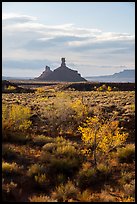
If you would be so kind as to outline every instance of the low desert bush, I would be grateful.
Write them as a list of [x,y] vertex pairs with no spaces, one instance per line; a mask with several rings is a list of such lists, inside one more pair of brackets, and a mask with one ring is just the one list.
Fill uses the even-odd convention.
[[58,137],[55,139],[51,143],[49,139],[49,143],[45,144],[42,148],[43,151],[53,153],[55,155],[57,156],[55,157],[76,157],[78,156],[80,152],[78,150],[78,145],[75,143],[73,143],[67,140],[62,137]]
[[35,195],[31,197],[29,197],[29,201],[32,202],[56,202],[58,201],[49,197],[50,196],[41,195],[37,196],[39,195]]
[[[97,168],[93,168],[87,161],[86,165],[83,165],[81,170],[79,172],[77,176],[78,185],[81,189],[85,189],[87,186],[92,188],[92,187],[96,185],[100,185],[100,186],[104,184],[109,178],[111,174],[111,172],[110,168],[105,165],[101,163],[102,164],[98,164]],[[89,167],[89,168],[86,167],[90,166]]]
[[45,173],[41,174],[38,174],[34,176],[34,180],[37,185],[37,186],[41,187],[45,187],[44,188],[49,185],[49,180],[46,175]]
[[109,194],[110,193],[105,190],[102,190],[99,196],[99,201],[102,202],[116,202],[116,198],[113,196]]
[[2,181],[2,201],[4,202],[8,202],[10,199],[11,203],[13,200],[11,199],[15,199],[15,190],[16,190],[18,186],[17,183],[16,183],[11,180],[8,184],[6,181],[6,184],[3,178]]
[[52,197],[58,201],[59,202],[64,202],[69,200],[70,199],[76,199],[77,197],[78,192],[79,192],[77,187],[71,182],[73,181],[69,181],[64,185],[62,184],[57,187],[56,187],[55,191],[52,192]]
[[79,169],[80,165],[79,161],[75,158],[60,158],[56,159],[58,158],[55,158],[51,159],[49,166],[49,172],[53,172],[54,174],[58,173],[62,173],[67,176],[73,176],[76,172]]
[[84,189],[88,187],[92,187],[92,185],[95,185],[98,181],[97,173],[95,169],[91,168],[92,169],[83,170],[82,168],[77,176],[77,180],[78,186],[82,189]]
[[56,155],[59,156],[74,157],[78,155],[78,151],[77,150],[74,146],[66,145],[65,146],[61,146],[57,147],[56,151]]
[[39,174],[44,173],[45,173],[45,167],[43,165],[37,164],[32,164],[29,168],[27,174],[29,175],[27,176],[34,177]]
[[124,185],[123,184],[124,193],[129,196],[134,197],[135,197],[135,179],[131,180],[131,182]]
[[132,163],[135,159],[135,145],[133,144],[127,144],[126,146],[118,149],[117,152],[118,159],[120,163]]
[[57,183],[62,184],[60,183],[65,183],[67,180],[66,174],[65,176],[63,173],[59,173],[56,177]]
[[3,183],[2,189],[3,187],[3,191],[4,190],[7,192],[9,192],[13,190],[17,187],[17,183],[16,183],[12,181],[9,182],[11,183],[6,183],[5,185],[3,181],[2,185]]
[[[47,121],[47,125],[46,128],[50,135],[61,135],[66,133],[68,134],[73,133],[73,134],[77,131],[75,131],[80,123],[84,120],[87,115],[87,108],[79,98],[78,100],[78,98],[73,101],[67,93],[61,92],[57,94],[56,93],[56,97],[50,101],[42,113],[42,118],[43,118]],[[53,113],[54,111],[54,115]]]
[[92,194],[90,190],[86,189],[88,190],[84,190],[81,194],[81,192],[78,193],[77,198],[80,202],[92,202],[92,198],[91,194]]
[[134,173],[132,172],[126,171],[122,171],[121,174],[121,179],[119,181],[121,185],[124,185],[131,182],[131,179],[132,181],[135,177]]
[[56,148],[57,148],[57,144],[55,143],[50,142],[50,143],[45,144],[42,148],[42,150],[52,153],[55,152]]
[[42,135],[39,135],[33,138],[33,143],[39,146],[42,146],[46,144],[46,143],[50,143],[54,141],[54,138]]
[[110,167],[105,165],[106,164],[101,163],[97,165],[97,168],[99,177],[103,176],[102,177],[102,179],[108,178],[110,176],[111,172],[111,171]]
[[51,172],[55,174],[62,173],[66,176],[67,175],[69,176],[74,174],[80,167],[82,161],[82,157],[80,154],[80,150],[79,152],[78,147],[74,142],[74,146],[73,143],[61,137],[57,137],[54,141],[54,143],[49,143],[45,144],[42,148],[41,159],[42,162],[46,162],[47,164],[49,173],[51,173]]
[[2,172],[4,175],[19,174],[21,169],[20,165],[19,167],[18,164],[14,162],[10,163],[3,161],[2,164]]
[[40,87],[36,89],[35,93],[38,94],[45,93],[45,88],[41,87]]
[[7,144],[3,144],[2,147],[2,155],[3,159],[12,159],[17,157],[17,153],[16,152],[13,148],[8,146]]
[[131,196],[126,196],[128,197],[124,197],[122,200],[122,202],[135,202],[135,198],[134,198]]
[[50,182],[48,177],[47,174],[46,167],[43,165],[38,164],[34,164],[30,166],[28,170],[27,175],[31,177],[32,178],[34,182],[34,186],[41,188],[45,188],[49,185],[49,181]]
[[14,86],[9,85],[6,90],[11,91],[16,90],[16,87]]

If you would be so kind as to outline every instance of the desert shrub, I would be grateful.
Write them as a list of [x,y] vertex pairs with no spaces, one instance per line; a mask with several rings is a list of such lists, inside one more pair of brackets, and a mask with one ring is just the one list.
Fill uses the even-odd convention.
[[41,87],[40,87],[36,89],[35,93],[38,94],[45,93],[45,88]]
[[82,157],[79,150],[78,149],[78,145],[72,143],[62,137],[57,137],[54,141],[54,143],[49,143],[45,144],[42,148],[41,159],[42,162],[46,162],[48,167],[48,172],[51,173],[51,172],[54,174],[62,173],[62,174],[70,176],[74,174],[78,170],[80,166],[82,161]]
[[97,171],[94,169],[93,168],[85,170],[81,169],[77,176],[77,181],[78,185],[81,189],[85,189],[88,185],[88,187],[92,187],[92,185],[95,185],[98,180],[97,175]]
[[106,85],[107,84],[103,84],[103,85],[97,88],[98,87],[94,86],[94,90],[97,91],[103,92],[108,91],[112,91],[112,88],[111,87]]
[[2,179],[2,201],[4,202],[8,202],[10,199],[11,203],[13,200],[11,199],[15,199],[15,190],[16,190],[18,186],[17,183],[13,182],[12,180],[8,183],[3,180],[5,179]]
[[127,183],[131,183],[129,182],[135,178],[135,176],[133,172],[125,171],[122,170],[121,173],[121,179],[119,181],[121,185],[123,185]]
[[65,176],[63,173],[59,173],[56,177],[57,183],[61,184],[59,183],[65,183],[67,180],[66,174]]
[[37,164],[32,164],[29,168],[27,174],[29,175],[27,176],[34,177],[37,175],[45,172],[45,167],[43,165]]
[[12,181],[9,182],[11,183],[8,183],[4,184],[4,180],[3,178],[2,185],[2,189],[6,191],[8,194],[11,190],[12,191],[17,187],[17,183],[16,183]]
[[59,156],[64,155],[65,156],[66,155],[68,157],[73,157],[77,156],[78,153],[77,152],[76,148],[73,146],[68,145],[64,146],[61,146],[57,147],[56,151],[56,155]]
[[43,187],[47,186],[49,184],[49,180],[46,175],[45,173],[43,174],[38,174],[34,176],[35,183],[39,185],[37,186]]
[[[2,131],[4,138],[4,140],[7,136],[8,135],[12,135],[13,138],[17,132],[21,132],[20,133],[27,131],[31,124],[31,121],[29,119],[31,114],[30,113],[30,109],[26,107],[20,106],[22,105],[17,105],[13,104],[10,106],[3,104],[2,107]],[[22,136],[23,134],[19,135]]]
[[91,153],[93,153],[93,157],[95,166],[97,165],[97,160],[99,160],[99,156],[97,159],[97,156],[99,153],[106,156],[107,155],[109,155],[109,152],[125,142],[127,138],[128,134],[124,133],[121,133],[121,129],[118,126],[118,121],[109,121],[109,120],[105,122],[100,120],[99,117],[95,116],[91,118],[87,118],[86,123],[79,127],[79,130],[82,134],[82,139],[88,146],[91,145]]
[[81,192],[78,193],[77,198],[80,202],[92,202],[92,200],[91,191],[87,189],[85,190],[81,193]]
[[[84,120],[87,115],[87,107],[83,104],[81,100],[79,99],[72,100],[69,96],[69,95],[63,92],[61,92],[56,94],[56,98],[52,99],[45,108],[42,114],[42,116],[46,121],[48,125],[47,124],[46,128],[50,135],[61,135],[66,133],[70,134],[74,133],[81,121]],[[54,111],[54,115],[53,113]]]
[[[111,170],[109,166],[107,164],[107,166],[103,163],[101,163],[97,165],[98,175],[101,179],[103,179],[103,180],[108,178],[111,174]],[[101,177],[102,177],[103,178],[101,178]]]
[[97,166],[96,170],[89,162],[84,162],[86,163],[83,163],[82,167],[79,172],[77,176],[77,179],[78,185],[81,189],[85,189],[87,187],[91,187],[91,188],[96,185],[99,185],[101,188],[101,184],[102,185],[109,179],[111,175],[111,171],[109,167],[102,163],[97,165]]
[[109,85],[107,88],[108,91],[112,91],[112,89]]
[[124,163],[132,163],[135,159],[135,145],[133,144],[128,144],[124,147],[120,148],[117,150],[118,156],[118,158],[119,162]]
[[51,158],[51,160],[49,166],[49,173],[52,172],[53,174],[62,173],[67,176],[74,176],[76,172],[79,169],[80,165],[80,161],[79,163],[78,159],[74,158]]
[[54,142],[50,142],[44,145],[42,148],[43,151],[53,153],[53,156],[54,154],[56,158],[62,158],[79,157],[80,151],[78,149],[78,145],[75,143],[70,142],[62,137],[56,137],[58,138],[54,139]]
[[50,152],[54,152],[56,150],[57,146],[57,144],[55,143],[50,142],[50,143],[45,144],[42,148],[42,150]]
[[16,90],[16,87],[14,86],[9,85],[6,89],[7,90],[11,91]]
[[50,196],[41,195],[37,196],[39,195],[33,195],[35,196],[29,197],[29,201],[32,202],[56,202],[58,201],[54,199],[49,197]]
[[39,146],[43,146],[44,144],[54,142],[54,138],[42,135],[37,135],[37,136],[33,138],[34,145],[35,144]]
[[124,197],[122,200],[122,202],[135,202],[135,198],[134,198],[131,196],[126,196],[128,197]]
[[34,182],[34,186],[41,188],[46,188],[49,184],[50,183],[49,179],[47,175],[47,170],[45,166],[41,164],[42,165],[38,164],[34,164],[30,166],[28,170],[27,175],[31,177],[32,178]]
[[99,196],[99,201],[102,202],[116,202],[116,198],[114,196],[110,195],[108,191],[104,190],[102,190]]
[[21,169],[20,165],[19,167],[18,164],[14,162],[10,163],[3,161],[2,164],[2,173],[6,175],[17,174],[19,174]]
[[78,192],[78,188],[76,187],[75,186],[72,182],[73,181],[69,181],[64,185],[62,184],[57,187],[56,187],[55,191],[52,192],[52,197],[58,201],[59,202],[64,202],[69,200],[70,199],[76,199],[77,197]]
[[97,88],[97,91],[107,91],[107,87],[104,83],[103,85]]
[[2,157],[5,159],[9,159],[16,158],[17,157],[17,153],[16,152],[13,148],[8,146],[9,145],[3,144],[2,147]]
[[124,185],[123,184],[124,193],[129,196],[134,197],[135,197],[135,179],[131,180],[131,182]]

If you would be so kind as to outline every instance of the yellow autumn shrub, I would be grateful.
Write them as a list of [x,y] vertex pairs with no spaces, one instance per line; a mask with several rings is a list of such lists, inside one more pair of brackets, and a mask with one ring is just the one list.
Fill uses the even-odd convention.
[[3,104],[2,107],[2,130],[4,135],[10,132],[10,133],[18,131],[22,131],[23,132],[29,128],[31,124],[31,121],[29,120],[31,115],[30,110],[28,107],[26,107],[19,105],[13,104],[10,106]]
[[90,118],[92,117],[87,118],[86,123],[79,127],[79,130],[82,134],[82,139],[86,144],[91,145],[92,152],[94,153],[94,157],[95,161],[97,156],[95,153],[100,153],[105,155],[115,148],[119,146],[125,142],[128,136],[128,134],[126,133],[122,133],[120,128],[118,126],[119,122],[117,121],[107,121],[101,122],[97,116]]

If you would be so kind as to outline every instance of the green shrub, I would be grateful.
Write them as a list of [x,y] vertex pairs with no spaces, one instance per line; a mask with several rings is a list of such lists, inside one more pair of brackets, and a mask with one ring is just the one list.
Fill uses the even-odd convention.
[[124,147],[120,148],[117,150],[118,158],[119,162],[122,163],[132,163],[135,159],[135,145],[133,144],[128,144]]

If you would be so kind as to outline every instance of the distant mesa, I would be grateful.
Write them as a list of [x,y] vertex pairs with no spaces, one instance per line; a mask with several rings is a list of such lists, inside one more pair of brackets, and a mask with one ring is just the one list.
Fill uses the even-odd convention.
[[46,66],[44,71],[43,72],[39,77],[35,78],[35,80],[52,81],[62,81],[71,82],[75,82],[88,81],[82,77],[81,76],[78,72],[77,70],[73,70],[67,67],[65,62],[65,58],[61,58],[61,66],[57,68],[53,71],[50,70],[50,67]]
[[98,81],[99,82],[121,82],[125,83],[123,82],[127,83],[125,82],[135,83],[135,69],[126,69],[128,70],[124,70],[118,73],[114,73],[113,75],[109,75],[99,76],[87,77],[85,78],[89,81],[96,82]]

